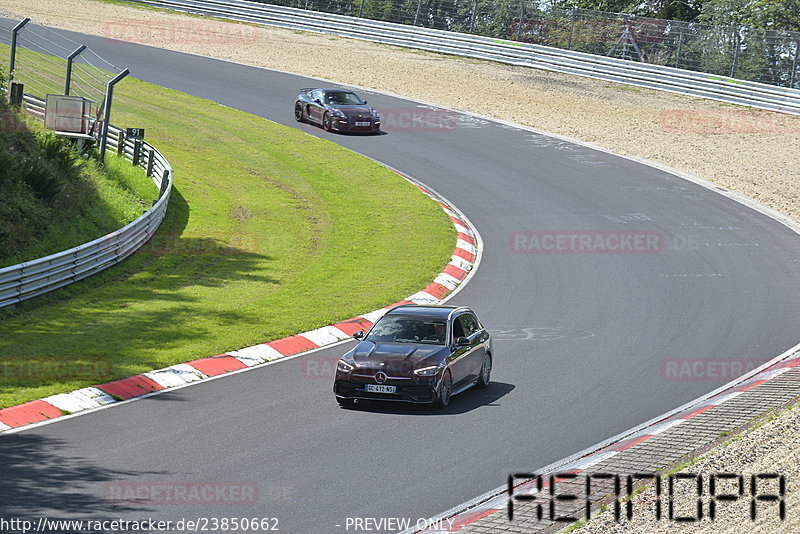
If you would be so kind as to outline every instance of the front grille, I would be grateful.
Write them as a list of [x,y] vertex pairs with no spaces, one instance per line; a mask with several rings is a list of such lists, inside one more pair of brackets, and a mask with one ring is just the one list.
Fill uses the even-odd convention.
[[435,395],[433,388],[429,386],[406,385],[398,386],[397,392],[393,394],[366,392],[361,383],[339,381],[335,383],[334,390],[336,394],[344,397],[355,398],[381,400],[401,400],[413,402],[433,402]]
[[[375,382],[375,374],[383,369],[378,370],[367,370],[359,372],[354,372],[351,374],[351,378],[361,381]],[[411,377],[393,373],[390,371],[383,371],[387,376],[387,384],[388,384],[394,381],[408,381],[412,380]]]

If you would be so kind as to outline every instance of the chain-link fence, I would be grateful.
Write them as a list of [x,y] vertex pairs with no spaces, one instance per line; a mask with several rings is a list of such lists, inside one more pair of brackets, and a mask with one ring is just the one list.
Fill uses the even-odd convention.
[[272,0],[264,3],[466,33],[472,33],[506,40],[526,42],[660,65],[664,65],[786,87],[800,88],[800,32],[708,25],[581,9],[542,8],[539,0]]
[[[145,171],[159,189],[159,196],[151,208],[123,228],[79,246],[41,258],[6,267],[0,268],[0,309],[65,286],[99,272],[120,262],[144,245],[156,232],[166,213],[172,186],[173,172],[169,163],[157,149],[140,138],[126,138],[125,130],[109,124],[113,85],[128,73],[128,69],[119,69],[88,48],[49,28],[28,24],[29,18],[17,23],[0,18],[0,54],[6,51],[9,81],[25,84],[20,107],[43,120],[46,114],[47,95],[72,95],[91,100],[94,113],[81,117],[92,121],[91,132],[61,131],[56,134],[82,141],[89,137],[99,140],[101,160],[107,147]],[[27,124],[10,121],[5,117],[17,117],[18,112],[0,114],[0,132],[31,133]],[[26,223],[23,219],[18,226],[22,229]]]
[[[107,85],[121,70],[91,50],[61,34],[46,27],[27,24],[18,31],[13,72],[9,73],[13,81],[24,84],[26,93],[42,98],[49,94],[68,94],[89,99],[92,103],[95,110],[103,110]],[[0,44],[10,46],[12,25],[8,23],[0,26]],[[4,55],[8,57],[10,48]]]
[[579,9],[569,10],[551,10],[547,15],[522,18],[512,24],[514,36],[523,41],[603,55],[715,74],[787,87],[798,87],[798,57],[800,53],[800,33],[796,32],[757,29],[746,27],[717,26],[632,16]]

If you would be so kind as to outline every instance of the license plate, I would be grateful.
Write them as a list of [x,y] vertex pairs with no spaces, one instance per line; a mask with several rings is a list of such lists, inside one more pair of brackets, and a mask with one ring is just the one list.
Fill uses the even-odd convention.
[[369,126],[372,124],[369,122],[355,122],[355,126],[358,127],[362,127]]
[[396,386],[383,385],[373,384],[366,384],[366,392],[383,393],[396,393]]

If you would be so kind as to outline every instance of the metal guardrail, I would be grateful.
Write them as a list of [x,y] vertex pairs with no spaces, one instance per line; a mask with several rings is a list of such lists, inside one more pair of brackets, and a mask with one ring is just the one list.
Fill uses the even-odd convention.
[[[44,257],[0,269],[0,309],[60,288],[97,273],[120,262],[144,245],[156,231],[165,216],[172,187],[173,170],[167,160],[151,145],[143,141],[139,165],[152,172],[152,178],[160,190],[159,197],[151,209],[121,229],[77,247]],[[116,151],[132,162],[135,143],[125,139],[121,151],[119,145],[121,129],[109,124],[108,150]],[[45,101],[25,94],[26,109],[35,115],[43,117]]]
[[213,16],[232,20],[335,35],[380,43],[537,68],[726,102],[800,116],[800,90],[669,67],[612,58],[533,44],[378,21],[272,5],[242,0],[120,0],[178,11]]

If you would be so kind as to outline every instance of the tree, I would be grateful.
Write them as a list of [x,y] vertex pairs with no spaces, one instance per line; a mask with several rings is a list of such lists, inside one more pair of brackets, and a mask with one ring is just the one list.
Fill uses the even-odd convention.
[[704,0],[564,0],[555,0],[555,6],[563,8],[569,8],[573,7],[608,12],[633,14],[650,18],[677,20],[695,22],[700,14]]
[[752,20],[753,8],[756,0],[705,0],[702,7],[702,12],[699,17],[699,21],[710,24],[725,26],[738,26],[747,24]]
[[700,14],[702,8],[703,0],[647,0],[637,9],[637,14],[648,17],[663,19],[686,21],[687,22],[695,22]]
[[755,0],[752,9],[750,23],[759,28],[777,30],[787,30],[800,32],[800,2],[797,0]]

